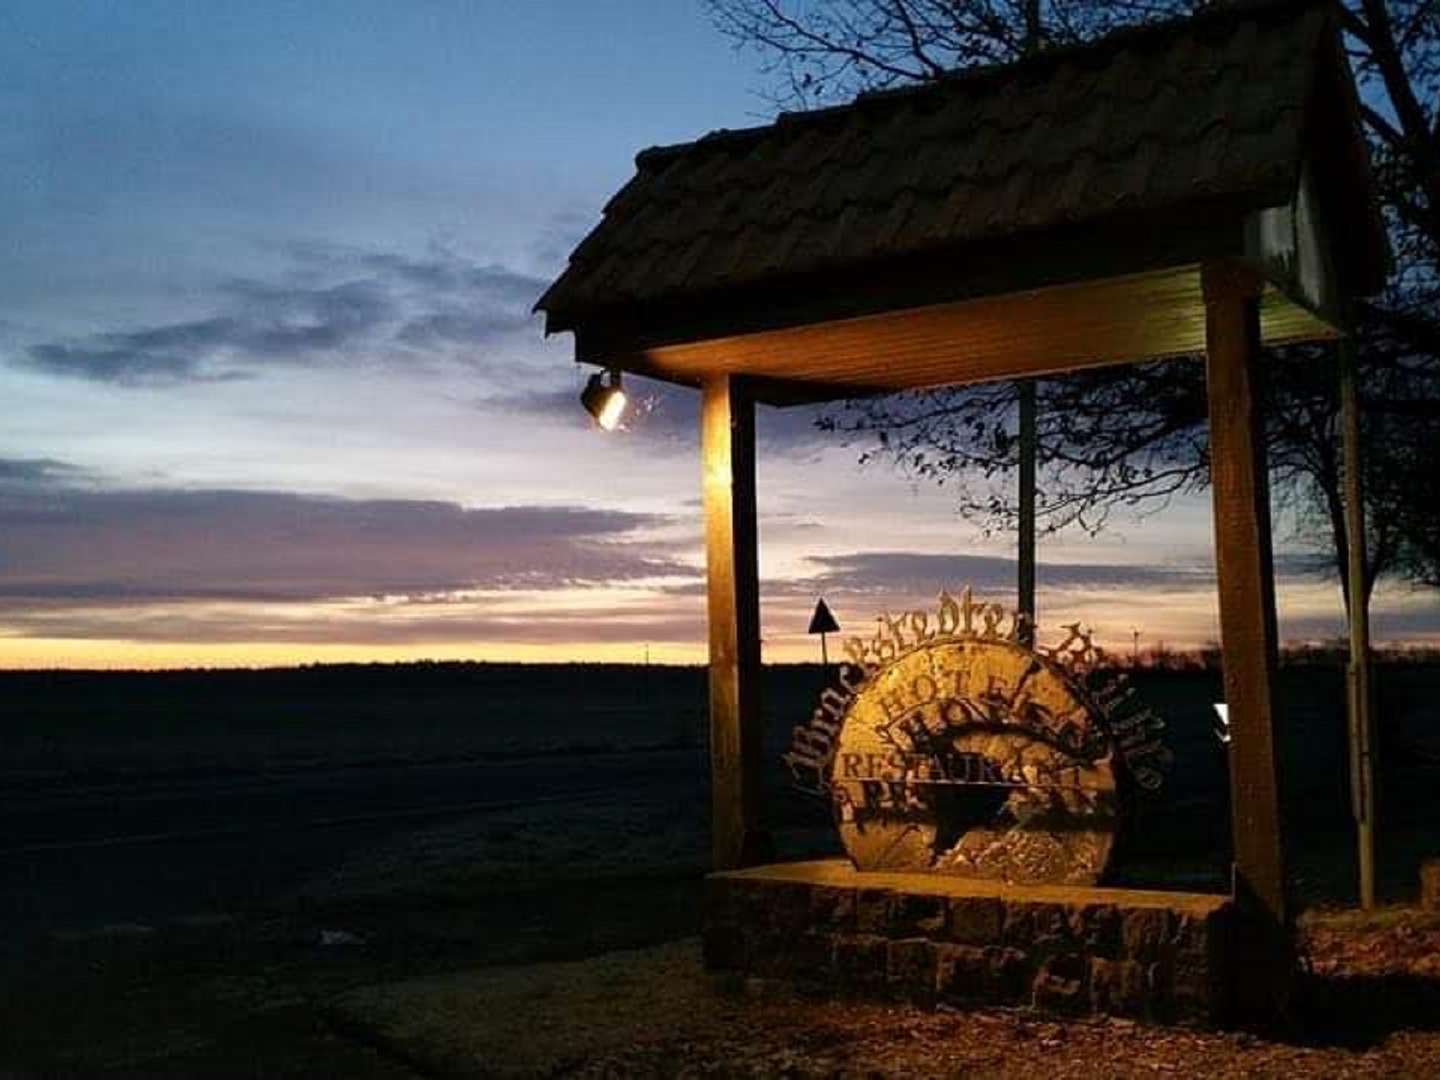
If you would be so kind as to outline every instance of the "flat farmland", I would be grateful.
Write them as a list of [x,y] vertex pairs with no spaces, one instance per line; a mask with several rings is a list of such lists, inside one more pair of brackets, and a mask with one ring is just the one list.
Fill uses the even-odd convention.
[[[693,667],[418,664],[149,674],[0,673],[0,917],[21,930],[64,931],[256,910],[306,897],[433,889],[456,891],[519,881],[666,872],[700,874],[707,860],[709,804],[704,672]],[[1228,861],[1228,795],[1225,752],[1211,731],[1211,703],[1221,698],[1214,673],[1137,673],[1136,690],[1165,720],[1175,763],[1161,796],[1140,802],[1114,869],[1117,882],[1223,889]],[[1353,890],[1341,672],[1305,667],[1281,673],[1282,765],[1292,865],[1301,896],[1317,901],[1346,901]],[[1397,896],[1414,887],[1416,861],[1433,839],[1440,761],[1439,668],[1401,664],[1378,673],[1384,887]],[[806,718],[822,683],[818,667],[789,665],[765,671],[769,811],[782,857],[836,851],[825,805],[790,789],[780,760],[793,726]]]

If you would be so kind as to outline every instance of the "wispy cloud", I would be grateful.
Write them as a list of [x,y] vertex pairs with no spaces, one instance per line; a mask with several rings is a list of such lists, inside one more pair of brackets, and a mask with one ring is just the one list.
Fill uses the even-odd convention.
[[0,458],[0,491],[23,486],[64,484],[78,480],[88,475],[86,471],[70,464],[51,458]]
[[[827,556],[813,556],[808,560],[821,568],[821,572],[804,583],[814,588],[862,593],[925,593],[969,583],[977,589],[1010,590],[1016,585],[1016,560],[993,556],[937,554],[901,551],[874,551]],[[1044,563],[1036,567],[1039,586],[1056,589],[1077,588],[1093,589],[1210,588],[1214,585],[1213,569],[1131,564]]]
[[53,462],[0,463],[0,475],[27,480],[0,487],[0,595],[17,604],[64,605],[78,603],[122,605],[163,600],[239,600],[295,602],[371,596],[421,597],[465,590],[563,589],[693,575],[695,566],[646,534],[669,521],[664,516],[568,506],[513,506],[471,509],[447,502],[403,500],[346,500],[276,492],[103,490],[54,482],[68,478]]
[[[858,602],[880,603],[888,599],[929,600],[944,590],[952,591],[969,586],[998,600],[1015,591],[1017,576],[1016,560],[1000,556],[940,554],[910,551],[866,551],[806,557],[803,562],[815,567],[817,572],[767,580],[762,584],[766,596],[777,598],[847,597]],[[1138,564],[1063,563],[1041,562],[1037,569],[1038,587],[1051,591],[1125,592],[1213,590],[1215,581],[1213,568]],[[669,590],[678,594],[703,591],[703,584],[677,582]],[[794,527],[809,531],[815,528],[814,523],[800,522]]]
[[[1440,639],[1440,596],[1432,590],[1407,590],[1403,588],[1379,593],[1373,603],[1371,632],[1377,641],[1424,641],[1433,643]],[[1347,631],[1342,610],[1329,613],[1309,612],[1296,614],[1283,619],[1283,630],[1288,637],[1303,640],[1343,639]]]
[[201,318],[96,333],[78,338],[31,343],[13,358],[19,366],[53,375],[119,385],[150,387],[251,378],[267,367],[288,365],[367,362],[398,358],[452,359],[457,350],[476,349],[530,332],[533,323],[529,308],[546,283],[519,271],[434,248],[423,259],[326,245],[295,245],[290,251],[296,272],[276,280],[238,279],[220,287],[214,313]]
[[593,207],[580,208],[572,207],[558,210],[537,230],[532,242],[532,252],[537,263],[557,275],[565,264],[569,255],[581,240],[597,223],[598,215]]
[[[206,646],[240,642],[400,649],[433,643],[438,647],[597,648],[644,642],[663,644],[677,656],[703,655],[704,609],[700,546],[689,515],[629,512],[571,505],[468,508],[452,502],[393,499],[341,499],[274,491],[105,488],[104,478],[52,458],[13,458],[0,460],[0,639],[51,641],[114,640]],[[938,591],[972,585],[984,599],[1012,602],[1016,565],[1011,557],[904,550],[860,550],[816,554],[794,560],[788,573],[767,575],[761,589],[767,656],[773,659],[807,657],[814,649],[803,631],[816,595],[827,596],[848,633],[864,633],[879,613],[932,605]],[[1215,581],[1211,566],[1041,561],[1042,634],[1075,619],[1100,629],[1109,644],[1127,644],[1133,627],[1143,627],[1145,639],[1197,644],[1214,637]],[[1317,577],[1312,559],[1281,560],[1283,630],[1289,638],[1328,637],[1340,628],[1333,584]],[[1375,606],[1378,636],[1433,637],[1436,615],[1433,595],[1381,593]],[[782,517],[781,525],[812,536],[816,522]]]
[[503,595],[483,593],[440,604],[391,603],[374,597],[299,605],[280,605],[261,602],[149,602],[120,607],[78,602],[48,607],[26,607],[6,618],[9,635],[78,641],[116,639],[147,643],[180,643],[196,646],[218,643],[253,642],[296,645],[357,645],[379,647],[424,644],[471,644],[478,647],[568,644],[589,648],[615,643],[647,642],[692,647],[704,640],[704,606],[616,601],[603,618],[583,607],[545,607],[539,595],[521,592]]

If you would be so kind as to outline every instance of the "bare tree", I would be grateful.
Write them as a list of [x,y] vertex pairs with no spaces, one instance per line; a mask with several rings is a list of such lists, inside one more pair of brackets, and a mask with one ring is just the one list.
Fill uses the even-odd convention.
[[1121,27],[1191,11],[1203,4],[1174,0],[808,0],[706,0],[715,25],[740,46],[754,48],[761,56],[762,72],[773,81],[766,93],[774,103],[800,109],[830,103],[862,91],[934,79],[956,69],[1012,61],[1051,46],[1085,41]]
[[[1440,5],[1433,0],[1349,0],[1342,11],[1347,46],[1362,92],[1364,124],[1397,266],[1387,295],[1358,310],[1369,532],[1365,592],[1388,570],[1431,585],[1440,582],[1440,512],[1440,223]],[[757,50],[774,103],[799,108],[829,103],[860,91],[938,79],[956,69],[1010,61],[1053,46],[1085,41],[1121,27],[1189,13],[1208,4],[1158,0],[706,0],[715,25],[740,46]],[[1103,529],[1118,508],[1146,513],[1209,484],[1203,368],[1170,361],[1084,372],[1039,384],[1039,528]],[[952,488],[964,516],[989,530],[1015,527],[1014,474],[1019,466],[1014,385],[1002,384],[853,401],[825,415],[822,425],[862,442],[861,461],[889,460],[914,477]],[[1326,533],[1343,583],[1347,570],[1335,365],[1327,348],[1275,350],[1270,363],[1268,430],[1274,489],[1303,534]]]

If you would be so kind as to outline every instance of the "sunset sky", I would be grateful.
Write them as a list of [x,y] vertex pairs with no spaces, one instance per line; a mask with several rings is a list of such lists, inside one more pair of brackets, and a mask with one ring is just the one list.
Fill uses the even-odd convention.
[[[634,383],[647,408],[626,433],[600,434],[575,400],[587,372],[573,365],[568,335],[546,342],[529,308],[645,147],[768,119],[756,57],[735,53],[688,0],[479,2],[11,3],[0,10],[0,396],[0,666],[164,666],[419,658],[640,660],[699,661],[704,653],[698,445],[693,395]],[[886,467],[858,468],[856,451],[816,432],[809,411],[767,412],[759,419],[762,594],[767,659],[813,659],[817,649],[802,631],[817,594],[826,595],[846,630],[966,583],[994,599],[1012,599],[1011,539],[979,537],[944,490],[918,489]],[[1111,645],[1200,644],[1216,634],[1209,503],[1200,498],[1100,535],[1047,538],[1040,544],[1041,625],[1083,618]],[[1339,594],[1289,525],[1282,525],[1280,614],[1286,638],[1319,638],[1340,630]],[[1376,603],[1379,639],[1440,641],[1440,601],[1388,585]]]

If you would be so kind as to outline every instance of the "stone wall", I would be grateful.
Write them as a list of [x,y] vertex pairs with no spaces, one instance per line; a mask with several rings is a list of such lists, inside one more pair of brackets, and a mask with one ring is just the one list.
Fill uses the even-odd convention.
[[843,860],[782,865],[714,875],[708,881],[704,939],[706,964],[711,970],[798,981],[822,990],[902,999],[924,1004],[1024,1006],[1063,1015],[1109,1014],[1159,1022],[1210,1025],[1224,1020],[1233,907],[1227,896],[1065,887],[1020,887],[919,874],[859,873]]

